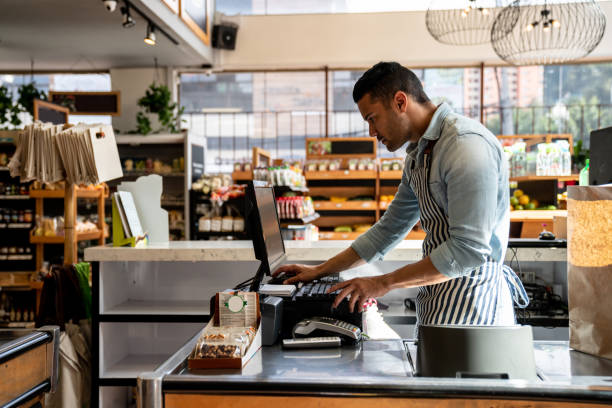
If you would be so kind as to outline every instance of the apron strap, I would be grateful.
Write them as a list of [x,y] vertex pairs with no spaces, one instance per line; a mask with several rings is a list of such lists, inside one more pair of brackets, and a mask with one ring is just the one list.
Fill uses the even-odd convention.
[[512,268],[506,265],[502,265],[503,274],[508,285],[514,302],[518,305],[519,308],[523,308],[527,307],[529,303],[529,299],[525,289],[521,281]]

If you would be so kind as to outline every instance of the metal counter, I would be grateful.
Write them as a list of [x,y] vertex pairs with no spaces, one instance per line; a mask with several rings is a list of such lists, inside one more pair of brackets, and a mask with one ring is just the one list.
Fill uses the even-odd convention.
[[536,381],[512,380],[436,378],[414,377],[406,349],[410,350],[411,360],[415,361],[416,345],[398,340],[382,341],[368,341],[356,346],[346,346],[336,349],[302,350],[284,350],[280,346],[264,347],[240,370],[222,370],[188,371],[186,358],[198,339],[196,335],[153,373],[143,373],[138,379],[139,407],[163,407],[163,394],[170,392],[264,395],[387,396],[411,398],[428,397],[460,397],[533,398],[549,400],[612,402],[612,361],[569,350],[568,342],[548,341],[537,341],[534,345],[536,363],[540,379]]
[[[0,329],[0,406],[5,407],[18,407],[35,398],[45,392],[54,392],[58,384],[59,326],[45,326],[38,329]],[[2,378],[3,375],[11,376],[11,378]],[[2,387],[3,382],[10,386]],[[32,360],[32,356],[39,357]]]

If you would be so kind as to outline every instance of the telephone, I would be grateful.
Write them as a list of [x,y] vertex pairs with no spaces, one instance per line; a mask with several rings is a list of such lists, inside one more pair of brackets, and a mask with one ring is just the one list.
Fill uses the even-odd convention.
[[355,343],[360,341],[362,336],[360,328],[354,325],[334,318],[326,317],[313,317],[311,318],[303,319],[294,326],[292,333],[294,338],[305,337],[328,336],[338,335],[344,343]]

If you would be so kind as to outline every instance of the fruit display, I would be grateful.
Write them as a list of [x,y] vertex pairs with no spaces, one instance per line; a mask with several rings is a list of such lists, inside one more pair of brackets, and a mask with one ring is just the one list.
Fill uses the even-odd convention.
[[532,199],[520,189],[516,189],[513,194],[510,198],[510,207],[511,211],[516,210],[555,210],[558,208],[554,205],[544,205],[540,206],[539,200]]

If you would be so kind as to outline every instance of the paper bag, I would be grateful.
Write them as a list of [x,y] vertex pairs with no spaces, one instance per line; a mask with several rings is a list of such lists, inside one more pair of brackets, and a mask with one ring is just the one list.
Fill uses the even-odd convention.
[[568,218],[567,222],[568,244],[568,283],[570,346],[577,350],[612,360],[612,296],[612,185],[606,186],[568,186]]

